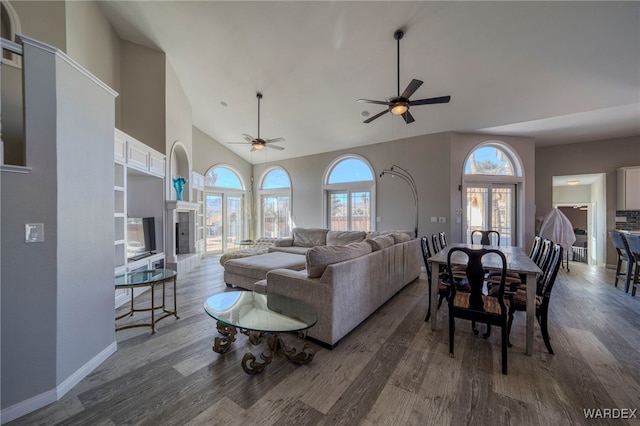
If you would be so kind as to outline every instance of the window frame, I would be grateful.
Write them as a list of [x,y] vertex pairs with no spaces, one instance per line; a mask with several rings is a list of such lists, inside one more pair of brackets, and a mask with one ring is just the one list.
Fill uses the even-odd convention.
[[[263,173],[260,179],[257,193],[258,213],[258,218],[257,235],[264,236],[264,222],[263,197],[277,197],[288,196],[289,200],[289,216],[287,219],[287,225],[289,229],[289,235],[278,235],[275,237],[279,238],[290,237],[293,224],[292,218],[293,204],[293,200],[292,193],[293,193],[291,176],[283,167],[277,166],[273,166],[266,169]],[[287,176],[289,183],[289,187],[275,188],[270,188],[264,189],[264,184],[269,174],[277,170],[282,171]]]
[[[352,192],[369,192],[370,196],[370,222],[369,227],[371,232],[376,229],[376,183],[375,172],[369,161],[365,158],[356,154],[345,154],[334,159],[328,166],[325,171],[323,178],[322,192],[323,208],[323,222],[328,229],[330,227],[329,198],[331,193],[340,192],[348,192],[350,201]],[[336,166],[343,161],[351,159],[355,159],[360,161],[367,166],[372,176],[372,180],[342,182],[329,184],[329,179]],[[349,208],[349,226],[351,223],[351,213]]]
[[[512,215],[514,220],[513,229],[513,238],[512,245],[519,245],[524,239],[524,204],[525,196],[524,191],[525,177],[523,163],[517,152],[506,143],[498,140],[488,140],[474,146],[467,155],[463,163],[461,172],[462,176],[461,180],[462,202],[462,220],[460,232],[463,237],[466,235],[468,221],[467,212],[468,208],[467,203],[467,191],[469,187],[478,186],[488,186],[515,185],[515,190],[513,207],[515,210]],[[477,149],[489,147],[498,149],[502,151],[512,163],[514,170],[514,175],[499,175],[465,174],[467,163],[472,155]]]
[[[226,219],[228,214],[227,209],[228,197],[240,197],[241,207],[241,213],[242,219],[239,240],[245,239],[248,232],[248,223],[247,216],[248,212],[247,193],[246,185],[240,173],[233,166],[226,164],[216,164],[207,169],[205,176],[204,194],[205,204],[205,221],[207,216],[206,199],[208,194],[222,196],[222,215],[223,219],[222,244],[222,253],[231,248],[227,246],[227,238]],[[211,171],[220,168],[225,168],[235,174],[239,181],[241,189],[230,187],[207,185],[207,177]],[[214,254],[214,252],[206,252],[206,254]],[[205,239],[209,232],[205,232]],[[206,240],[205,245],[206,248]]]

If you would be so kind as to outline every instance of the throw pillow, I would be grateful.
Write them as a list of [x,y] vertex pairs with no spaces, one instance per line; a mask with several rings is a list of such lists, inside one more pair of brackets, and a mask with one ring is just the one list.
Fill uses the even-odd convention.
[[408,234],[404,233],[401,233],[395,232],[390,234],[394,240],[394,244],[403,243],[411,240],[411,238]]
[[359,257],[371,252],[371,246],[364,242],[360,242],[342,246],[317,246],[310,249],[306,254],[306,264],[308,277],[313,278],[321,277],[328,265]]
[[363,231],[328,231],[326,239],[326,245],[345,245],[358,242],[363,242],[365,238],[366,233]]
[[381,235],[365,241],[371,246],[372,251],[377,251],[391,246],[395,244],[393,237],[389,235]]
[[326,238],[328,229],[312,228],[295,228],[292,230],[293,242],[293,246],[305,247],[309,247],[322,246],[326,245]]

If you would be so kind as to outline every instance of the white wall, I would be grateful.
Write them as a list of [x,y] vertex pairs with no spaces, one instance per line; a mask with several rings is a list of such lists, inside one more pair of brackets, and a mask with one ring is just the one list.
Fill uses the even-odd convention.
[[553,204],[570,204],[591,203],[591,185],[576,185],[574,186],[554,186],[552,197]]

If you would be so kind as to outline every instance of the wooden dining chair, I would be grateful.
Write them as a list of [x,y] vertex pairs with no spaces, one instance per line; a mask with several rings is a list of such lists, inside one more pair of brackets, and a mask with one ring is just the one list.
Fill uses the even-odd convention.
[[[421,239],[421,245],[423,258],[428,278],[428,291],[429,295],[428,302],[428,308],[427,313],[425,318],[425,322],[429,321],[431,313],[431,297],[432,275],[432,266],[428,259],[432,256],[427,237],[423,236]],[[438,294],[437,309],[439,309],[443,301],[446,297],[449,291],[448,286],[443,281],[440,276],[438,279]]]
[[445,232],[439,232],[438,235],[438,239],[440,244],[440,248],[443,249],[446,247],[447,247],[447,241]]
[[[541,331],[545,345],[550,354],[554,354],[550,341],[548,330],[548,312],[551,294],[563,256],[563,248],[558,244],[554,244],[551,251],[551,258],[546,270],[543,271],[542,285],[537,290],[535,304],[535,315],[541,328]],[[509,310],[508,333],[509,336],[515,311],[526,312],[527,300],[527,296],[526,289],[518,289],[517,291],[508,295],[509,301]]]
[[[476,244],[496,246],[500,246],[500,232],[493,230],[473,230],[471,233],[471,243]],[[480,236],[479,240],[473,238],[476,236]]]
[[[623,234],[617,231],[610,231],[609,234],[617,254],[617,261],[616,266],[614,286],[617,287],[620,276],[625,276],[625,292],[628,292],[629,289],[633,264],[632,258],[629,254],[629,248],[626,241],[623,236]],[[623,262],[626,262],[626,272],[621,271]]]
[[438,234],[432,234],[431,236],[431,240],[434,254],[439,252],[443,247],[441,247],[439,239]]
[[[449,315],[449,352],[453,357],[454,351],[455,317],[487,324],[488,329],[485,336],[490,335],[490,327],[493,325],[501,327],[502,373],[507,374],[508,321],[508,311],[504,297],[507,263],[504,254],[496,249],[475,249],[456,247],[450,250],[447,256],[447,266],[450,276],[458,278],[464,278],[469,284],[471,291],[467,293],[457,291],[456,286],[450,286],[450,292],[448,297]],[[497,280],[499,288],[497,297],[491,297],[483,294],[485,279],[485,267],[482,260],[488,255],[497,256],[500,260],[500,276]],[[453,273],[452,257],[457,254],[467,255],[467,262],[463,273]]]
[[628,249],[629,249],[628,254],[631,262],[634,268],[633,278],[629,281],[632,288],[632,296],[635,296],[637,287],[640,285],[639,281],[640,271],[640,235],[624,234],[624,239],[626,240]]

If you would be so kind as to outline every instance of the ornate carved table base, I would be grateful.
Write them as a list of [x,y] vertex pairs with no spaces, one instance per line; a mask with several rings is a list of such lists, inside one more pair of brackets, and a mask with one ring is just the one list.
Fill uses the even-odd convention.
[[[280,350],[286,357],[290,361],[297,364],[306,364],[312,362],[315,352],[309,343],[305,343],[302,350],[298,351],[295,347],[288,347],[280,336],[276,333],[265,333],[264,340],[261,333],[242,329],[239,332],[248,336],[249,340],[253,345],[257,345],[266,339],[268,349],[260,354],[261,361],[257,360],[256,356],[249,352],[245,354],[241,362],[242,369],[248,374],[256,374],[262,372],[267,365],[271,363],[273,356]],[[238,330],[234,327],[226,325],[218,321],[217,328],[222,337],[215,337],[214,342],[213,351],[220,353],[226,353],[235,339]],[[299,337],[304,338],[307,331],[299,333]]]

